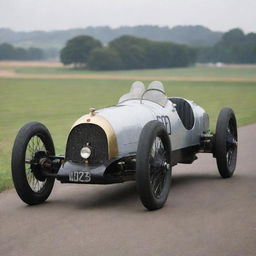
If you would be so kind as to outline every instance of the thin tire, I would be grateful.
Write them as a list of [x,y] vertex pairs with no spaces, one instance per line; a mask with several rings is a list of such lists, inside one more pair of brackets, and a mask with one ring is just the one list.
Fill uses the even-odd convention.
[[151,121],[146,124],[141,133],[138,146],[136,160],[136,179],[137,189],[139,193],[142,204],[149,210],[155,210],[163,207],[167,199],[171,183],[171,145],[170,140],[164,125],[158,121]]
[[39,165],[36,161],[40,155],[55,155],[55,151],[54,146],[51,135],[48,130],[43,124],[36,122],[32,122],[23,126],[19,131],[16,137],[13,148],[12,153],[12,158],[11,162],[12,174],[13,182],[16,190],[20,198],[27,204],[32,205],[43,203],[49,196],[52,190],[54,184],[55,178],[48,178],[44,177],[40,170]]
[[231,108],[223,108],[220,113],[218,117],[216,128],[215,141],[215,155],[219,172],[223,178],[229,178],[233,176],[236,167],[237,155],[238,144],[237,125],[235,114]]

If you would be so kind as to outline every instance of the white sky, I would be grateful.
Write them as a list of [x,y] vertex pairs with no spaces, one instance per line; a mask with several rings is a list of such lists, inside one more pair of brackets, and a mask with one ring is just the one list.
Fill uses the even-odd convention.
[[176,25],[203,25],[213,30],[226,31],[232,28],[238,27],[242,28],[245,32],[256,32],[256,0],[136,0],[44,0],[0,0],[0,27],[10,28],[18,31],[47,30],[78,28],[90,26],[96,26],[107,25],[112,27],[116,27],[124,25],[156,25],[172,27]]

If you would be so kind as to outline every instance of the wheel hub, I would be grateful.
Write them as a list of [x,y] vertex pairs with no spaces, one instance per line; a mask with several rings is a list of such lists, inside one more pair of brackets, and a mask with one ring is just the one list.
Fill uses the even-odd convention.
[[45,152],[43,151],[37,151],[33,159],[31,161],[31,170],[35,177],[40,181],[45,181],[46,179],[45,175],[43,173],[43,169],[41,163],[43,162],[40,160],[45,159],[47,159],[47,156]]
[[233,156],[237,148],[238,144],[234,130],[234,127],[231,126],[233,125],[229,123],[229,127],[227,129],[226,134],[227,132],[226,143],[226,158],[228,166],[230,166],[232,162]]

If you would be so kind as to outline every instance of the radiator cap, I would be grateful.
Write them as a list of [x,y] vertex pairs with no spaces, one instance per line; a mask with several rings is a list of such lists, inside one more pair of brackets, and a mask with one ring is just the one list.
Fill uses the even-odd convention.
[[91,108],[89,109],[90,113],[91,116],[95,116],[96,112],[95,113],[96,109],[95,108]]

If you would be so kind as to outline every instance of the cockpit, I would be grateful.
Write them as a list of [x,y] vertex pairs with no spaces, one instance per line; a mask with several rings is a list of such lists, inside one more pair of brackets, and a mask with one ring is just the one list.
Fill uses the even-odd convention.
[[145,87],[144,83],[140,81],[137,81],[133,83],[131,87],[130,92],[122,96],[119,100],[118,104],[121,104],[126,101],[135,100],[139,100],[141,104],[144,100],[149,101],[159,104],[163,107],[167,104],[168,100],[163,84],[159,81],[154,81],[150,83],[147,89],[145,89]]

